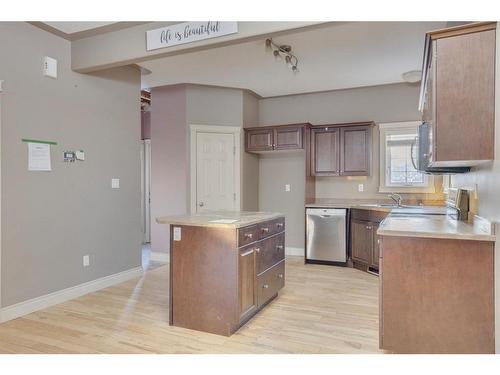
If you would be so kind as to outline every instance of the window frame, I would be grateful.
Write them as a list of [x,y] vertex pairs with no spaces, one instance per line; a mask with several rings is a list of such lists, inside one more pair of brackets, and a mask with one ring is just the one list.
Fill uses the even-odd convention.
[[435,185],[433,176],[425,174],[426,186],[389,185],[386,184],[387,172],[387,157],[386,138],[388,134],[400,131],[405,131],[405,130],[418,128],[421,122],[419,121],[409,121],[405,122],[383,123],[379,124],[379,164],[380,168],[379,175],[379,192],[384,193],[394,192],[397,193],[409,193],[422,194],[435,193]]

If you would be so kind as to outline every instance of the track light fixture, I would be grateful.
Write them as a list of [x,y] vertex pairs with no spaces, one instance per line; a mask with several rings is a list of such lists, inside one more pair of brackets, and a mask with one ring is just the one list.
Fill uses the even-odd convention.
[[266,50],[272,51],[275,58],[279,59],[284,56],[286,65],[295,73],[298,72],[298,59],[292,52],[292,47],[289,45],[278,45],[270,38],[265,40]]

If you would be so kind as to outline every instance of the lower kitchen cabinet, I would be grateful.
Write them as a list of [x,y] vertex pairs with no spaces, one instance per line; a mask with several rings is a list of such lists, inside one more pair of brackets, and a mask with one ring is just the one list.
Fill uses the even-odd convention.
[[380,222],[386,217],[388,213],[383,211],[356,209],[351,209],[350,240],[351,256],[354,267],[363,270],[368,271],[368,270],[377,272],[379,269],[379,239],[377,233]]
[[372,257],[373,230],[370,222],[355,220],[351,220],[351,235],[352,257],[353,260],[361,262],[365,264],[369,263]]
[[242,248],[239,252],[238,268],[239,274],[239,311],[240,321],[251,315],[257,308],[257,296],[255,279],[256,271],[256,263],[255,250],[253,246],[251,246]]

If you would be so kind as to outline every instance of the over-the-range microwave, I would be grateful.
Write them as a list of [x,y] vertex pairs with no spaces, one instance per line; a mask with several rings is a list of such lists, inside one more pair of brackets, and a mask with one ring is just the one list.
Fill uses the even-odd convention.
[[413,152],[411,156],[414,167],[421,172],[428,174],[450,174],[465,173],[470,171],[470,167],[430,167],[429,156],[432,151],[432,144],[431,125],[424,121],[418,128],[418,135],[415,141],[417,145],[418,157],[417,163],[415,164]]

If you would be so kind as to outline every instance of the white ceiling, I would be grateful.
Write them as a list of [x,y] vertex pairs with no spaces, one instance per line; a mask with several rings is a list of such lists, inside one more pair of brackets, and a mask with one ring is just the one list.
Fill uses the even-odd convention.
[[116,22],[74,22],[69,21],[65,22],[43,22],[46,24],[67,34],[70,34],[89,30],[108,25],[115,23]]
[[401,75],[408,70],[421,70],[425,33],[431,30],[445,27],[446,22],[357,22],[333,24],[324,27],[283,35],[273,38],[279,44],[290,44],[299,60],[299,73],[293,74],[283,61],[276,61],[271,53],[265,50],[265,39],[162,58],[140,63],[141,66],[152,71],[150,75],[143,76],[143,87],[151,87],[181,83],[190,83],[243,88],[249,89],[264,97],[349,88],[403,82]]

